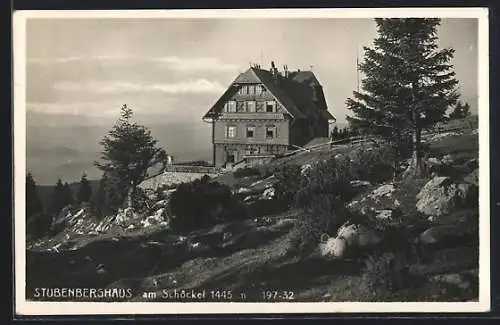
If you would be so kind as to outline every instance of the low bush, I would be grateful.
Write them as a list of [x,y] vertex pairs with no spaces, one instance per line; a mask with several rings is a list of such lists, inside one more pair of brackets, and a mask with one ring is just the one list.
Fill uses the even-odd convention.
[[255,167],[244,167],[246,168],[241,168],[233,172],[233,176],[236,178],[241,178],[251,176],[259,176],[261,175],[261,171],[259,168]]
[[196,180],[190,183],[184,183],[179,185],[177,189],[172,195],[169,202],[169,210],[173,215],[171,222],[171,227],[174,232],[183,233],[209,226],[221,221],[225,221],[237,218],[244,218],[246,215],[244,208],[239,202],[231,193],[230,188],[217,182],[210,182],[205,179],[203,180]]
[[285,165],[277,168],[273,170],[268,170],[267,173],[275,176],[277,180],[277,184],[275,186],[276,195],[276,199],[286,206],[290,208],[293,204],[296,193],[300,187],[302,178],[300,166],[296,165]]
[[354,151],[352,155],[350,169],[351,176],[355,179],[366,181],[368,181],[373,184],[378,184],[393,179],[397,172],[396,167],[398,163],[395,150],[389,146],[381,145],[382,146],[371,147],[370,149],[364,148]]
[[43,212],[39,212],[34,215],[27,221],[26,228],[26,235],[28,240],[38,239],[48,234],[51,229],[53,220],[53,216],[51,214]]
[[300,243],[301,249],[306,251],[315,246],[318,242],[322,234],[326,233],[334,235],[339,226],[349,219],[349,214],[346,204],[354,197],[355,193],[353,189],[350,185],[351,176],[349,172],[349,162],[345,161],[339,162],[333,158],[317,163],[309,170],[306,175],[301,176],[298,183],[290,193],[293,194],[294,206],[303,212],[297,223],[297,230],[300,234]]

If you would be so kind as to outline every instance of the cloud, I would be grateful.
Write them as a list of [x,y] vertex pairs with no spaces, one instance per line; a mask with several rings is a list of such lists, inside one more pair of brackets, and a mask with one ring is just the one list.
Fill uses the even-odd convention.
[[39,113],[51,115],[68,115],[83,116],[106,117],[113,117],[118,116],[122,103],[115,101],[102,101],[100,102],[52,102],[48,103],[32,102],[28,102],[26,105],[26,111],[29,112]]
[[199,79],[193,81],[173,83],[164,83],[142,84],[126,82],[99,82],[95,81],[79,83],[66,81],[57,82],[52,86],[56,90],[66,92],[80,92],[85,91],[100,94],[112,94],[135,93],[155,93],[178,94],[191,94],[214,93],[222,93],[225,89],[220,83],[203,79]]
[[63,64],[94,63],[101,66],[123,66],[141,64],[153,64],[158,67],[172,70],[185,71],[208,71],[233,72],[237,70],[237,66],[220,60],[220,59],[212,57],[180,57],[176,56],[156,57],[138,57],[123,55],[99,55],[95,56],[73,56],[53,58],[28,58],[28,63],[45,65],[56,64]]
[[238,66],[231,64],[225,63],[219,60],[214,58],[181,58],[172,56],[156,59],[161,63],[166,65],[169,69],[186,71],[193,70],[207,70],[230,71],[236,71]]

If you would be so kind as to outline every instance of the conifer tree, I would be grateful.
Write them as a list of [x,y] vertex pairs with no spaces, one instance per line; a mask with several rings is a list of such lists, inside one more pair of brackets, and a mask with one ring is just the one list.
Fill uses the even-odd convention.
[[63,188],[62,195],[63,193],[62,199],[63,207],[65,207],[74,203],[74,200],[72,191],[67,182],[65,182],[63,186]]
[[452,120],[457,119],[461,119],[470,116],[470,106],[467,102],[465,104],[460,101],[458,101],[455,106],[453,110],[449,115],[448,119]]
[[90,199],[92,195],[92,188],[87,178],[87,174],[83,174],[81,178],[78,190],[76,196],[77,203],[80,204],[84,202],[90,202]]
[[423,130],[432,128],[436,123],[444,120],[447,109],[455,104],[458,97],[456,90],[457,82],[453,68],[449,62],[453,56],[454,50],[450,48],[438,50],[437,41],[437,30],[441,20],[433,18],[398,18],[396,19],[375,19],[378,35],[374,42],[373,48],[364,47],[364,61],[359,64],[359,69],[364,75],[361,85],[361,91],[353,91],[353,97],[346,100],[347,107],[355,116],[347,116],[350,126],[362,132],[384,137],[396,150],[399,154],[410,144],[412,155],[412,169],[415,176],[423,173],[421,134]]
[[43,210],[43,205],[37,191],[37,186],[32,174],[28,171],[26,178],[26,193],[25,191],[26,197],[26,218],[28,219],[37,213],[42,212]]
[[58,179],[51,198],[50,212],[54,214],[58,214],[62,209],[65,205],[64,198],[64,186],[61,179]]
[[95,192],[93,194],[91,198],[91,206],[96,213],[97,215],[102,216],[107,213],[106,208],[106,191],[107,177],[107,173],[103,173],[103,174],[99,182],[99,186]]
[[333,126],[335,127],[333,128],[331,136],[332,140],[337,140],[339,137],[339,131],[337,126]]
[[[132,199],[135,193],[137,187],[145,178],[149,168],[166,159],[166,152],[161,148],[157,147],[157,140],[153,138],[150,131],[145,127],[132,121],[133,110],[124,104],[121,109],[121,117],[100,143],[103,147],[101,158],[102,162],[97,162],[94,164],[104,172],[108,172],[108,184],[112,180],[119,183],[119,188],[125,189],[126,193],[123,198],[118,198],[129,207],[133,206]],[[109,177],[112,173],[113,177]]]

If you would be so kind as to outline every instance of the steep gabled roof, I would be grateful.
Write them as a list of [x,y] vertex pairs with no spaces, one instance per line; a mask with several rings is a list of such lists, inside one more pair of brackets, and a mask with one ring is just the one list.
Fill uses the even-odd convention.
[[[335,119],[327,110],[325,98],[319,82],[311,71],[291,72],[288,78],[278,75],[277,83],[270,71],[252,67],[240,75],[232,82],[230,86],[206,114],[202,118],[210,118],[218,115],[222,108],[222,104],[235,94],[241,84],[247,84],[262,83],[283,106],[293,118],[302,119],[314,114],[311,109],[319,102],[319,106],[321,116],[327,119]],[[315,95],[319,101],[315,102]],[[316,89],[316,93],[312,89]]]

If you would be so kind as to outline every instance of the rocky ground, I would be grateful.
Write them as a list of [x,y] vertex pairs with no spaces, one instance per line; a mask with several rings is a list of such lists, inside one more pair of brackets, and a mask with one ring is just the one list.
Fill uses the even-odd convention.
[[[233,192],[248,206],[260,211],[268,209],[269,213],[258,213],[255,217],[220,224],[180,236],[170,232],[165,199],[156,201],[144,215],[127,210],[101,220],[94,219],[87,208],[66,211],[54,224],[62,229],[57,235],[31,241],[27,245],[26,292],[28,299],[36,299],[35,288],[45,287],[88,288],[131,288],[133,293],[132,301],[165,301],[164,292],[176,290],[206,290],[205,299],[260,301],[264,298],[273,300],[314,301],[367,301],[378,300],[421,301],[465,301],[478,299],[478,193],[477,132],[468,130],[449,132],[445,135],[428,135],[426,141],[432,144],[431,156],[425,159],[434,173],[423,179],[373,185],[364,181],[356,181],[351,184],[360,189],[358,196],[348,203],[349,208],[373,223],[376,227],[350,222],[338,229],[337,233],[326,235],[313,253],[304,256],[297,253],[297,233],[295,226],[301,211],[293,210],[283,211],[273,207],[275,178],[255,176],[236,178],[229,174],[220,177],[219,181],[230,185]],[[375,247],[402,245],[398,240],[419,247],[418,256],[407,265],[407,272],[413,283],[386,297],[368,295],[365,289],[365,262],[348,254],[350,248],[369,249]],[[346,146],[284,158],[280,163],[300,162],[306,170],[320,157],[350,154],[354,147]],[[266,290],[277,290],[281,295],[265,294]]]

